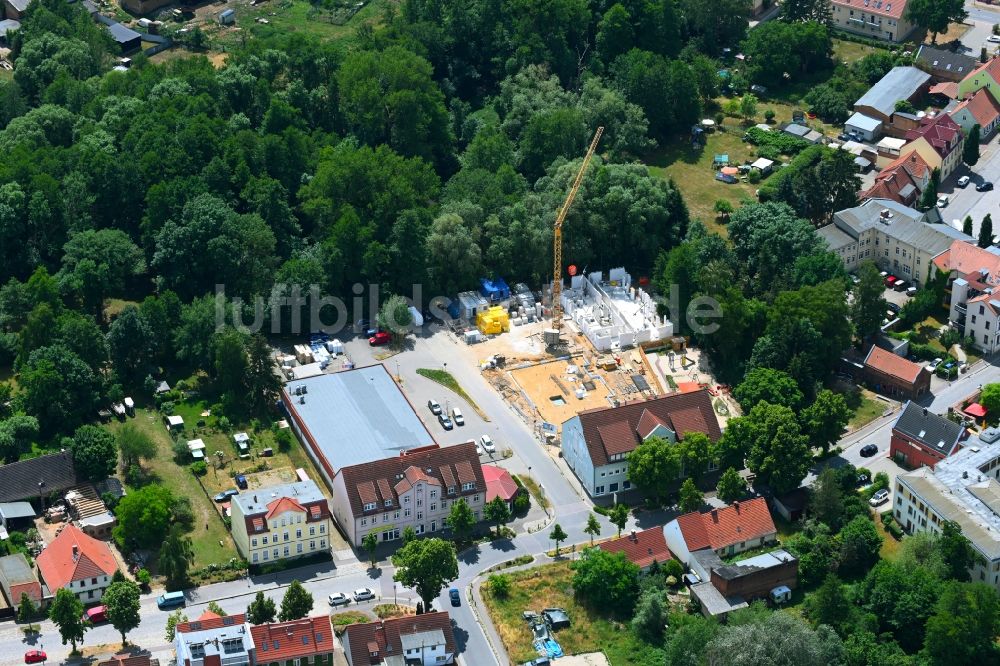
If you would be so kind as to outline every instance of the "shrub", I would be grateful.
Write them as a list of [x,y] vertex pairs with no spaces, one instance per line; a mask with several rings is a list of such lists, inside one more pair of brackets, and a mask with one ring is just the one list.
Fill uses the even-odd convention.
[[205,476],[207,473],[207,465],[204,460],[200,460],[194,462],[189,466],[192,473],[196,476]]
[[894,538],[898,541],[903,539],[903,531],[901,527],[898,523],[893,522],[886,526],[886,532],[890,534]]
[[147,587],[150,585],[151,579],[151,574],[146,568],[142,568],[137,571],[136,575],[136,579],[141,586]]
[[893,515],[890,511],[883,512],[880,516],[883,526],[887,527],[893,523],[894,519]]
[[760,170],[755,168],[750,170],[747,176],[748,182],[751,184],[756,184],[761,181],[762,177]]
[[530,495],[526,492],[516,494],[513,503],[513,513],[520,515],[527,513],[530,507]]
[[679,580],[684,575],[684,567],[678,560],[670,559],[662,566],[666,574]]
[[280,430],[276,433],[275,438],[279,451],[284,452],[288,452],[291,448],[293,441],[293,437],[290,429],[286,428]]
[[165,415],[172,415],[174,411],[175,407],[175,402],[168,400],[166,400],[160,404],[160,411]]
[[509,596],[510,588],[510,577],[504,574],[492,574],[487,578],[488,588],[491,595],[498,599],[505,599]]
[[765,109],[764,115],[765,121],[769,124],[774,122],[775,116],[775,112],[771,109]]
[[797,154],[811,145],[808,142],[799,138],[782,132],[768,131],[755,127],[750,127],[746,131],[744,136],[748,142],[761,149],[768,146],[782,154],[791,156]]

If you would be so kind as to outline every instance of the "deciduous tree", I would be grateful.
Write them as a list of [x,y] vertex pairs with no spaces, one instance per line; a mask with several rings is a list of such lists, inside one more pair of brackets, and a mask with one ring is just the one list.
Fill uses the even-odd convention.
[[716,489],[717,497],[722,501],[728,504],[733,502],[742,498],[746,491],[746,483],[737,470],[733,467],[729,467],[720,477]]
[[586,525],[584,529],[584,533],[589,534],[591,545],[593,545],[594,538],[600,534],[601,530],[601,526],[595,515],[593,513],[589,513]]
[[750,370],[744,379],[736,388],[733,394],[745,413],[761,402],[765,401],[771,404],[780,405],[795,409],[800,405],[803,399],[803,395],[794,379],[783,371],[764,367],[760,367]]
[[497,527],[496,532],[497,537],[500,538],[501,530],[511,518],[511,511],[506,501],[502,497],[498,496],[484,505],[484,516],[486,520],[495,522]]
[[101,481],[113,474],[117,466],[118,456],[114,435],[104,429],[91,425],[85,425],[78,428],[73,435],[71,448],[73,453],[74,466],[81,475],[90,481]]
[[194,559],[191,539],[183,533],[183,528],[177,524],[173,524],[170,528],[168,533],[160,548],[158,561],[160,573],[165,577],[168,590],[176,590],[183,586],[188,577],[188,570]]
[[126,645],[126,634],[140,625],[140,590],[134,582],[128,580],[113,583],[104,591],[102,602],[105,607],[108,620],[113,627],[121,634],[123,649]]
[[676,483],[681,467],[681,461],[675,444],[664,438],[654,436],[644,440],[628,455],[629,469],[629,478],[638,488],[660,500],[666,498]]
[[950,23],[962,23],[969,16],[962,0],[915,0],[907,5],[906,12],[904,16],[905,20],[931,33],[931,43],[936,44],[937,34],[947,32]]
[[704,503],[704,496],[691,478],[687,478],[681,486],[679,494],[679,508],[681,512],[686,513],[699,510]]
[[470,538],[476,521],[473,513],[467,502],[463,498],[452,503],[448,516],[445,521],[452,532],[454,539],[458,542],[465,542]]
[[573,589],[575,594],[588,605],[596,609],[605,609],[622,616],[628,616],[637,599],[639,590],[639,568],[627,559],[624,553],[610,553],[598,548],[587,548],[579,560],[574,563]]
[[276,605],[273,599],[264,596],[263,592],[258,591],[253,601],[248,605],[246,615],[248,622],[255,625],[270,623],[275,621],[277,614]]
[[823,389],[817,394],[813,403],[804,408],[800,414],[802,429],[809,438],[812,445],[819,445],[825,452],[840,439],[851,416],[851,411],[843,395],[834,392],[828,389]]
[[625,527],[628,521],[629,515],[629,508],[624,504],[618,503],[611,507],[608,518],[617,529],[617,537],[621,537],[621,532]]
[[82,603],[69,588],[59,588],[56,592],[55,598],[49,607],[49,617],[58,628],[63,644],[70,643],[72,647],[72,653],[76,652],[77,643],[82,642],[87,626],[82,619],[84,609]]
[[555,542],[555,556],[558,557],[560,552],[560,543],[569,537],[559,523],[556,523],[551,531],[549,535],[549,539]]
[[392,562],[398,568],[393,579],[414,589],[423,601],[426,609],[430,608],[433,601],[440,593],[444,586],[458,577],[458,564],[453,544],[440,539],[430,538],[411,542],[405,545],[392,556]]

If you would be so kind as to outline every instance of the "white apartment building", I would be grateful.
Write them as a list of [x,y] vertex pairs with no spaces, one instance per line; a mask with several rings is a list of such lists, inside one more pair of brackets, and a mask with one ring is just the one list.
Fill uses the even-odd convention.
[[952,521],[958,524],[963,534],[971,543],[979,557],[970,571],[972,581],[990,584],[1000,592],[1000,430],[989,429],[980,434],[980,438],[967,441],[966,446],[952,456],[938,463],[933,470],[927,466],[898,476],[894,494],[893,515],[907,532],[927,531],[939,534],[943,522]]
[[252,565],[260,565],[279,560],[305,556],[328,550],[330,533],[333,528],[331,513],[327,499],[312,480],[248,491],[232,497],[232,536],[241,555]]

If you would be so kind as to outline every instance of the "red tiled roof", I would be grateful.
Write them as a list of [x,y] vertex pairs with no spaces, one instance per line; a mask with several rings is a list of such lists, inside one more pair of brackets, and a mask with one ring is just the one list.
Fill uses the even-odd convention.
[[[917,151],[912,150],[907,153],[885,167],[878,175],[872,187],[861,193],[860,198],[864,199],[881,198],[891,199],[909,206],[922,191],[929,180],[932,171]],[[905,197],[900,193],[910,184],[914,190],[912,195]]]
[[676,519],[688,549],[690,553],[705,548],[717,550],[736,544],[776,533],[776,528],[764,498],[759,497],[743,502],[736,502],[722,509],[715,509],[705,513],[693,512],[681,516]]
[[103,661],[97,663],[97,666],[150,666],[154,663],[158,663],[158,661],[152,659],[150,655],[138,655],[132,656],[124,654],[115,655]]
[[959,86],[958,82],[949,81],[938,83],[930,87],[929,92],[931,94],[940,94],[952,99],[957,99],[959,92]]
[[960,126],[947,114],[940,113],[936,116],[922,118],[918,127],[907,131],[905,138],[908,143],[923,137],[937,153],[943,157],[947,156],[960,145],[962,135]]
[[177,624],[175,630],[178,633],[188,633],[198,631],[220,629],[224,627],[241,625],[246,623],[246,618],[245,614],[236,614],[221,617],[217,616],[203,620],[198,620],[180,623]]
[[328,616],[318,616],[286,622],[252,626],[250,630],[255,647],[258,663],[282,662],[289,660],[330,654],[334,652],[333,632]]
[[908,383],[914,383],[920,374],[922,367],[896,354],[873,345],[873,346],[865,360],[865,366],[872,368],[890,376],[900,379]]
[[[384,478],[390,485],[406,478],[405,473],[411,466],[429,478],[428,483],[445,487],[455,487],[457,496],[484,491],[486,487],[482,472],[482,467],[473,442],[439,448],[426,449],[413,453],[405,452],[399,456],[345,467],[337,474],[343,474],[344,486],[348,492],[348,498],[353,516],[364,515],[363,504],[379,502],[374,495],[374,484]],[[456,482],[456,477],[463,483],[474,483],[474,488],[464,493]],[[363,499],[362,492],[366,496],[370,487],[372,500]],[[400,504],[398,495],[384,499],[393,499],[396,506]]]
[[644,410],[638,421],[637,428],[637,433],[640,437],[645,438],[656,429],[661,426],[669,428],[668,424],[648,410]]
[[991,314],[996,315],[998,311],[997,303],[992,294],[985,293],[968,300],[969,304],[975,303],[980,304],[989,310]]
[[505,469],[492,465],[487,465],[482,467],[483,476],[485,481],[487,490],[486,495],[486,501],[488,502],[499,496],[505,501],[510,501],[519,490],[510,473]]
[[268,511],[265,518],[269,520],[274,516],[288,511],[305,512],[304,507],[297,501],[289,497],[282,497],[271,501],[267,505]]
[[[447,612],[440,611],[360,624],[349,625],[344,632],[343,641],[350,666],[370,666],[374,664],[381,664],[387,655],[401,656],[402,652],[400,637],[425,632],[440,630],[445,638],[445,652],[453,655],[455,651],[455,642],[450,618]],[[369,656],[378,649],[379,655],[376,659]]]
[[1000,82],[1000,58],[994,57],[971,72],[964,78],[962,82],[972,79],[974,80],[978,75],[985,73],[990,75],[994,81]]
[[907,0],[832,0],[833,5],[880,16],[896,19],[901,19],[905,11],[907,4]]
[[994,98],[992,94],[986,88],[982,88],[965,100],[960,103],[952,110],[951,115],[953,116],[963,109],[967,108],[977,123],[982,127],[987,127],[993,124],[1000,115],[1000,106]]
[[210,610],[205,610],[197,619],[197,621],[203,622],[207,620],[220,619],[218,618],[224,617]]
[[671,558],[664,536],[662,525],[651,528],[597,544],[599,548],[609,553],[623,552],[629,560],[641,568],[649,567],[654,562],[663,563]]
[[[36,557],[36,563],[44,581],[52,591],[66,586],[72,581],[78,581],[104,575],[111,576],[119,569],[108,544],[88,536],[72,523],[68,523],[54,540]],[[73,552],[73,546],[77,546],[77,556]]]
[[636,430],[625,420],[599,425],[597,428],[604,450],[608,457],[612,456],[627,453],[635,449],[639,441]]
[[976,273],[975,280],[994,285],[1000,284],[1000,256],[979,247],[975,244],[955,239],[948,250],[933,259],[934,264],[941,270],[945,272],[956,272],[962,275]]
[[[674,393],[650,400],[639,400],[616,407],[601,408],[581,412],[578,416],[589,453],[595,467],[608,464],[608,455],[615,455],[607,451],[608,441],[615,453],[627,453],[634,449],[639,440],[636,434],[640,420],[647,411],[659,419],[683,438],[683,433],[697,431],[706,433],[712,441],[716,441],[722,436],[707,389],[686,393]],[[626,437],[626,427],[630,435]]]

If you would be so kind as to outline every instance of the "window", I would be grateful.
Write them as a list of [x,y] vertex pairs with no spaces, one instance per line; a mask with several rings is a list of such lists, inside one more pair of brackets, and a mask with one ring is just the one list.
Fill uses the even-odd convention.
[[618,491],[620,485],[616,482],[614,483],[609,484],[608,488],[609,492],[614,492]]
[[311,536],[315,535],[315,526],[310,526],[309,531],[310,536]]
[[624,480],[622,484],[622,488],[623,490],[627,490],[631,488],[631,482],[627,480]]
[[326,529],[325,528],[325,523],[321,524],[320,524],[319,528],[320,534],[325,534]]
[[404,517],[409,517],[411,514],[411,510],[408,508],[404,510]]
[[376,507],[375,503],[365,503],[363,509],[365,511],[370,511],[375,509]]
[[398,520],[400,517],[400,513],[399,511],[395,511],[394,514],[394,520]]
[[290,553],[290,551],[289,546],[285,546],[283,550],[283,555],[286,557],[288,557]]
[[320,542],[320,546],[321,548],[325,548],[326,547],[326,543],[325,539],[321,539]]
[[310,551],[315,550],[316,544],[314,540],[312,541],[310,541],[309,545]]
[[477,493],[473,498],[473,503],[478,503],[479,501],[479,496]]
[[385,513],[382,515],[382,519],[383,523],[388,522],[389,517],[389,513]]
[[416,519],[419,520],[423,519],[423,512],[418,511],[416,515]]
[[416,503],[417,507],[422,506],[423,500],[418,498]]
[[97,583],[98,582],[96,577],[93,577],[91,583],[92,581],[92,584],[96,585]]
[[279,557],[279,549],[275,548],[273,551],[273,557],[274,559],[278,559]]
[[595,495],[603,495],[605,491],[605,486],[601,485],[595,487]]
[[302,531],[301,529],[297,529],[296,532],[296,537],[297,539],[301,539],[302,537]]
[[403,497],[404,504],[406,504],[410,503],[410,499],[411,499],[409,495]]
[[392,499],[386,499],[384,502],[384,506],[387,507],[391,507],[393,503]]
[[971,318],[971,323],[975,324],[977,320],[977,315],[972,315]]
[[255,552],[255,553],[252,554],[252,562],[254,563],[258,562],[258,556],[259,554]]
[[451,495],[455,494],[456,488],[455,490],[455,486],[449,486],[448,489],[448,494]]
[[367,518],[362,518],[361,523],[362,526],[366,526],[368,522]]
[[430,497],[432,498],[436,498],[437,496],[437,491],[436,489],[432,489],[430,492]]
[[462,486],[462,490],[463,492],[472,490],[476,487],[474,483],[463,483]]
[[90,590],[89,592],[88,590],[88,599],[93,599],[94,597],[94,590]]
[[258,540],[257,538],[253,538],[251,541],[251,543],[252,547],[256,548],[258,544]]
[[437,507],[437,505],[433,503],[430,506],[430,511],[436,511]]
[[268,559],[269,561],[269,551],[264,551],[263,554],[263,560],[267,561]]
[[979,307],[979,313],[980,315],[984,314],[984,307],[985,306],[981,305]]
[[287,542],[288,540],[289,542],[289,532],[287,531],[285,531],[283,535],[283,540]]

